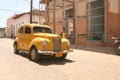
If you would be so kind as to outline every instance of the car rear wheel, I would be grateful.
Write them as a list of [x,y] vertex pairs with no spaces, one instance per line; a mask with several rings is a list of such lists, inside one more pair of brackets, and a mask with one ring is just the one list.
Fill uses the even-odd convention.
[[15,43],[14,46],[14,53],[17,54],[19,53],[19,50],[17,48],[17,43]]
[[32,47],[30,51],[31,57],[32,60],[36,62],[39,61],[40,57],[40,55],[38,53],[37,49],[34,47]]

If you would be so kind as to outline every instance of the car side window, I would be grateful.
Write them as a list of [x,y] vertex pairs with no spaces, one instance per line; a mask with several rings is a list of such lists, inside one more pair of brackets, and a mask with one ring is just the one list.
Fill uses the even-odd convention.
[[31,33],[31,29],[29,27],[25,27],[25,32],[26,34],[30,34]]
[[20,29],[20,33],[23,33],[24,32],[24,28],[22,26]]

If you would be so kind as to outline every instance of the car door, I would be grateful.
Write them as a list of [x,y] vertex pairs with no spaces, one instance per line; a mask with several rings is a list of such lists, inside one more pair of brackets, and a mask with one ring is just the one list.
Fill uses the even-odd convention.
[[25,26],[25,30],[24,39],[25,50],[28,50],[29,48],[30,43],[32,40],[33,39],[31,27],[29,26]]
[[24,29],[23,25],[20,29],[20,30],[18,34],[18,40],[20,48],[20,49],[24,49],[24,40],[23,42],[24,38]]

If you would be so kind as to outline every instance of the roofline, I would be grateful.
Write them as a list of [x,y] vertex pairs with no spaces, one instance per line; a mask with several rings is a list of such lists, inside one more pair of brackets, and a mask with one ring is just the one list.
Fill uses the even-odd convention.
[[20,14],[15,14],[17,15],[12,18],[15,19],[25,14],[28,14],[26,13],[22,13]]
[[[30,14],[30,12],[23,12],[25,13],[17,14],[10,19],[15,19],[25,14]],[[35,14],[34,12],[31,14],[35,15],[39,15],[40,14]],[[41,11],[44,12],[46,11]],[[33,9],[33,11],[34,11],[34,10]],[[38,9],[38,11],[39,11],[39,10]]]

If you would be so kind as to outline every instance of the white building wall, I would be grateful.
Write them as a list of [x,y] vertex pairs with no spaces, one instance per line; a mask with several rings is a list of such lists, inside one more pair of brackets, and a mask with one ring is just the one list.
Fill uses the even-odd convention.
[[[11,37],[12,33],[14,38],[15,36],[16,38],[18,29],[22,24],[26,23],[30,23],[30,14],[25,14],[15,19],[11,22],[9,22],[7,23],[7,27],[6,31],[7,37]],[[45,21],[46,20],[42,17],[39,18],[39,15],[32,15],[32,21],[35,22],[40,23],[38,22],[40,21],[41,24],[42,22],[42,25]],[[40,19],[40,20],[39,20],[39,19]]]

